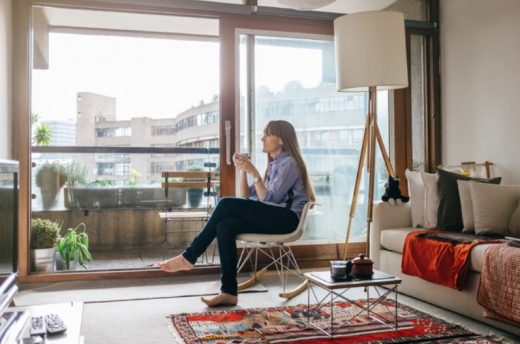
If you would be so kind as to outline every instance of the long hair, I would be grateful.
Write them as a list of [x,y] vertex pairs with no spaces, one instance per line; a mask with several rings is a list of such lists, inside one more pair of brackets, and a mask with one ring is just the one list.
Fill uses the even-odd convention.
[[[315,203],[316,198],[305,163],[302,156],[295,130],[292,124],[283,120],[273,120],[267,124],[264,130],[264,134],[277,136],[283,140],[283,150],[285,151],[295,159],[303,180],[306,193],[309,200]],[[274,159],[267,154],[268,163]],[[267,170],[264,174],[264,179],[266,178]]]

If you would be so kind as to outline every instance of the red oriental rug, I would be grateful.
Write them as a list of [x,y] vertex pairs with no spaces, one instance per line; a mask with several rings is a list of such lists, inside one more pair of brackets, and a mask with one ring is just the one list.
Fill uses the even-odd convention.
[[[359,300],[354,303],[338,302],[334,304],[334,324],[335,334],[332,340],[320,331],[307,323],[308,316],[313,318],[314,323],[322,327],[330,325],[330,308],[307,311],[307,305],[290,306],[270,308],[242,309],[201,313],[171,315],[172,331],[179,343],[190,344],[206,344],[299,343],[303,344],[358,343],[451,343],[476,343],[483,344],[508,343],[508,341],[492,336],[479,336],[457,325],[449,323],[404,305],[400,304],[398,312],[398,330],[390,329],[375,319],[367,316],[366,312],[348,323],[347,319],[361,310],[359,305],[367,300]],[[373,309],[377,314],[390,322],[394,321],[394,302],[387,300]]]

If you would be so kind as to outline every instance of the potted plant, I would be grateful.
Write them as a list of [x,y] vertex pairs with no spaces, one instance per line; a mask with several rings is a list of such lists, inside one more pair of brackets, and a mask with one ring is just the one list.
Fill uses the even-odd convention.
[[[201,203],[204,190],[201,188],[189,188],[188,191],[188,198],[190,206],[190,207],[194,208],[198,208],[199,207]],[[199,167],[193,166],[195,167],[191,167],[187,170],[190,172],[201,172],[204,170],[200,167]],[[205,181],[205,179],[191,179],[190,177],[190,181]]]
[[56,246],[58,251],[57,268],[59,270],[66,270],[64,269],[72,270],[76,269],[78,264],[86,269],[88,268],[85,264],[86,261],[92,261],[92,257],[89,251],[89,245],[88,236],[86,232],[86,226],[84,223],[80,223],[74,228],[68,228],[64,236],[59,238]]
[[55,261],[56,245],[62,224],[48,219],[35,218],[31,220],[31,226],[30,243],[31,253],[30,251],[32,271],[39,272],[53,272]]
[[56,200],[56,197],[61,189],[67,181],[67,177],[66,170],[64,166],[57,162],[50,163],[46,162],[41,166],[36,175],[36,185],[41,189],[42,203],[43,209],[50,209],[54,204]]

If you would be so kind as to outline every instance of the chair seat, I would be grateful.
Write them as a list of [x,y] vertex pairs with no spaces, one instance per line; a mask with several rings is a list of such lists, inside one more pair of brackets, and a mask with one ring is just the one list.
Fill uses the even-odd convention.
[[205,219],[209,217],[209,213],[206,211],[180,211],[178,212],[159,212],[159,215],[161,219],[169,221],[169,220],[178,219]]
[[[239,284],[239,290],[243,290],[254,284],[269,267],[275,267],[283,286],[283,292],[278,295],[288,299],[294,297],[307,287],[307,281],[303,276],[299,268],[297,260],[292,251],[291,246],[284,244],[296,241],[302,237],[304,233],[308,212],[314,204],[313,202],[307,202],[303,208],[298,225],[292,232],[285,234],[274,234],[244,233],[236,236],[236,240],[241,241],[244,243],[237,266],[237,272],[240,272],[247,262],[249,261],[253,270],[251,277],[244,282]],[[287,279],[290,274],[304,280],[296,289],[286,292]],[[259,253],[268,263],[259,271],[257,271]]]
[[288,242],[298,240],[301,235],[301,233],[292,232],[287,234],[269,234],[247,233],[241,234],[236,237],[236,240],[252,242],[272,243]]

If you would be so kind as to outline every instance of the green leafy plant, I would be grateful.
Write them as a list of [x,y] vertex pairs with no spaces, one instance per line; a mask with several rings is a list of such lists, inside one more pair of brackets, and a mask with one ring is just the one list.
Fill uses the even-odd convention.
[[40,122],[38,121],[42,118],[41,117],[38,113],[32,113],[31,116],[31,124],[36,124],[34,123]]
[[66,204],[67,208],[79,208],[79,204],[75,200],[75,192],[73,188],[78,185],[83,185],[87,184],[87,180],[88,170],[86,166],[76,161],[72,161],[65,166],[64,171],[66,175],[67,179],[67,187],[65,197],[66,195]]
[[130,171],[131,175],[130,180],[129,178],[128,185],[130,186],[134,186],[138,185],[141,174],[138,170],[132,168]]
[[36,130],[33,139],[34,144],[35,144],[39,146],[47,146],[51,143],[52,139],[53,136],[52,131],[48,124],[44,123],[42,123],[36,127]]
[[38,125],[42,117],[37,113],[31,113],[31,126],[36,126],[36,127],[33,133],[32,142],[33,144],[41,146],[46,146],[50,144],[52,140],[52,131],[48,124],[42,123]]
[[57,246],[58,253],[65,263],[67,269],[70,269],[70,261],[76,261],[85,269],[89,268],[85,264],[86,261],[92,261],[92,257],[89,248],[89,240],[86,231],[86,226],[84,223],[80,223],[74,228],[68,228],[64,236],[58,239]]
[[65,166],[64,171],[67,177],[67,185],[70,186],[79,185],[77,184],[83,185],[87,183],[88,168],[84,165],[76,161],[73,161]]
[[56,245],[63,222],[56,222],[51,220],[38,218],[31,219],[30,249],[39,249],[52,248]]
[[113,186],[113,182],[111,180],[97,179],[94,181],[92,181],[86,184],[89,186],[95,186],[106,187]]

